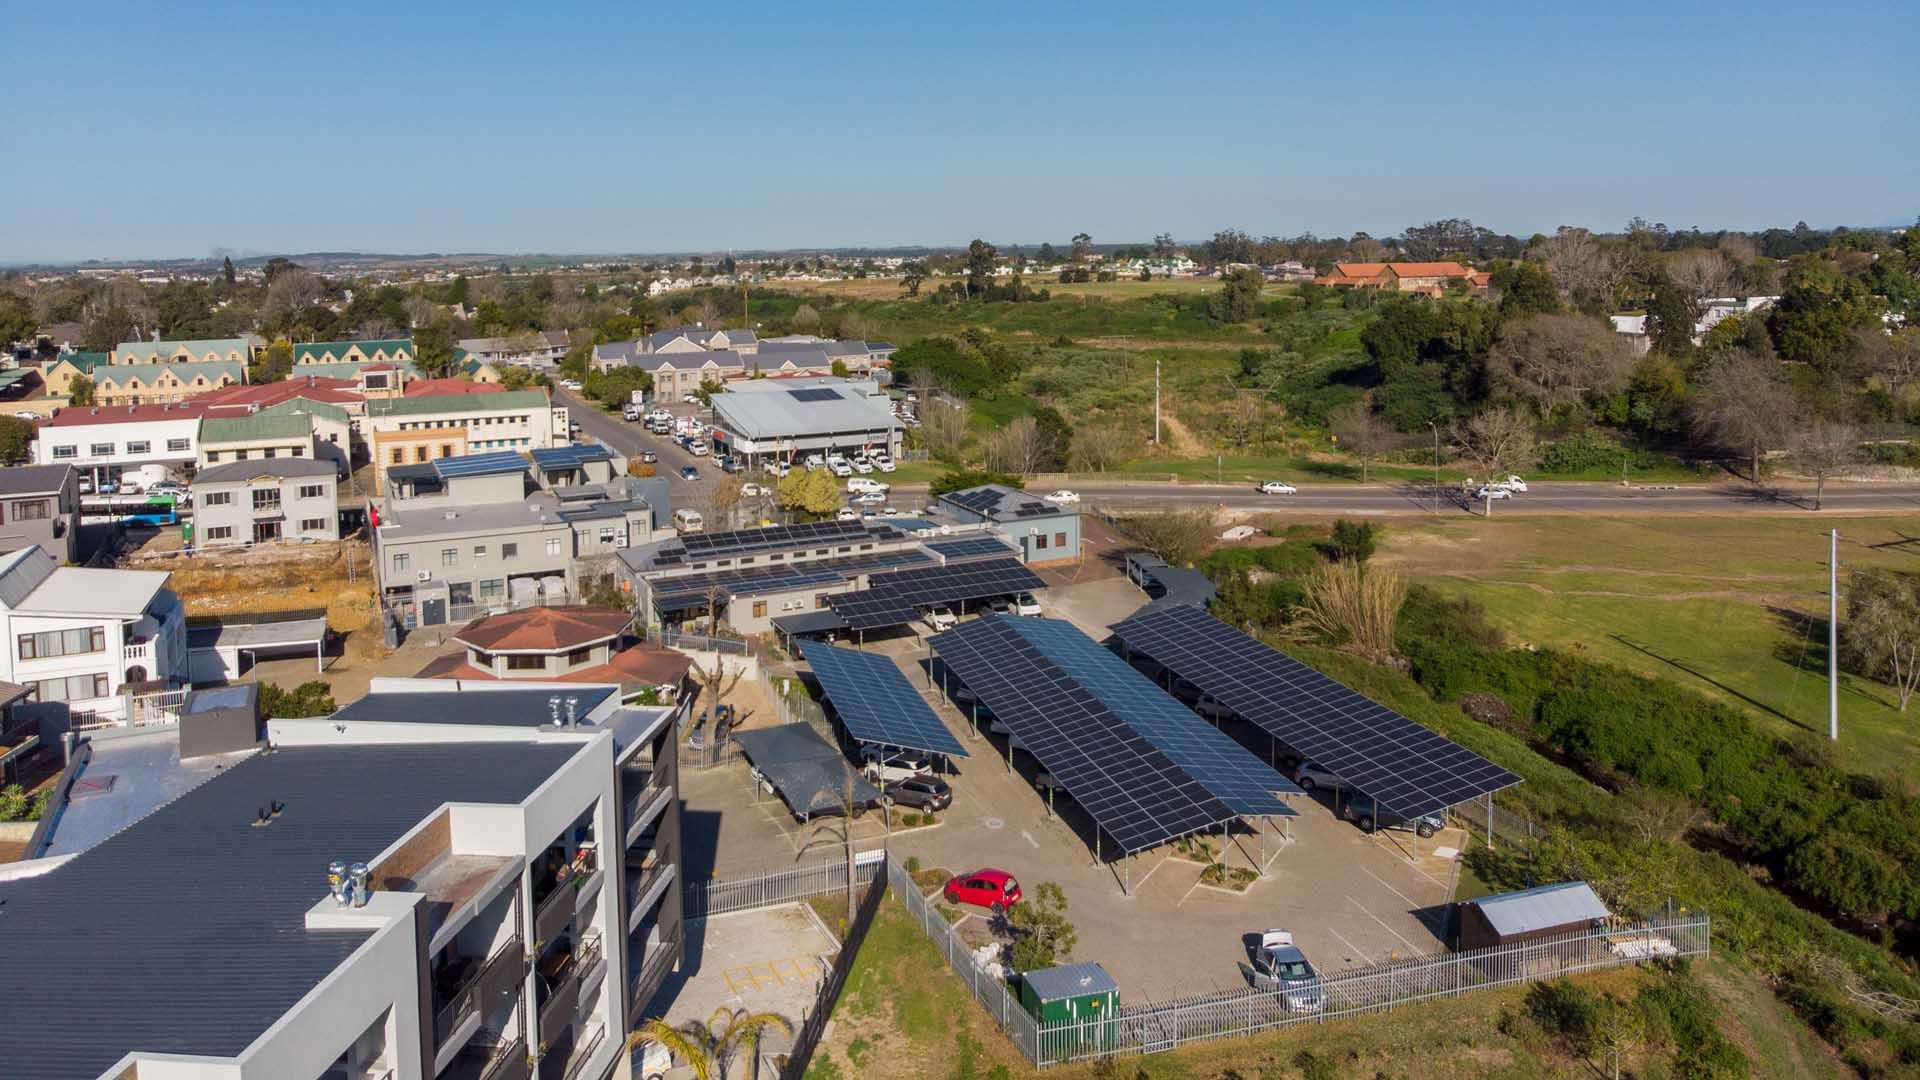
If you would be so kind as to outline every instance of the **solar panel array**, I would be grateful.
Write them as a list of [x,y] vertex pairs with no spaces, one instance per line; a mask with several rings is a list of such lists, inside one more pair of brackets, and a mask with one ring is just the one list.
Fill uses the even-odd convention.
[[438,459],[433,462],[434,469],[441,478],[501,474],[525,470],[527,461],[514,451],[497,451]]
[[726,557],[735,554],[777,549],[898,539],[900,535],[894,530],[858,521],[830,521],[790,525],[780,525],[727,532],[689,534],[681,537],[681,545],[688,558]]
[[810,402],[840,400],[842,396],[838,391],[828,388],[804,388],[786,391],[795,401]]
[[1014,512],[1014,517],[1023,518],[1061,513],[1060,508],[1052,504],[1039,501],[1024,501],[1016,505]]
[[812,560],[778,566],[712,571],[656,579],[651,583],[656,610],[669,610],[705,604],[709,591],[717,589],[723,599],[738,594],[777,592],[813,585],[842,582],[860,574],[896,567],[930,564],[930,556],[916,550],[899,550],[832,559]]
[[1119,721],[1135,730],[1237,813],[1252,816],[1291,816],[1294,812],[1277,794],[1303,794],[1300,788],[1232,738],[1211,725],[1114,654],[1067,621],[1040,618],[1004,618],[1005,627],[1028,641],[1061,673],[1089,692]]
[[983,488],[949,494],[945,499],[981,515],[997,509],[1001,497],[1000,493],[992,489]]
[[581,444],[556,447],[538,448],[531,451],[534,461],[543,469],[549,470],[576,467],[587,462],[611,460],[613,455],[605,446],[598,444]]
[[1521,782],[1517,776],[1309,667],[1190,606],[1173,606],[1136,615],[1112,628],[1129,649],[1145,655],[1384,806],[1407,818],[1431,813]]
[[931,541],[926,545],[929,550],[951,562],[983,557],[1004,557],[1013,553],[1005,542],[990,536],[974,536],[955,539]]
[[968,756],[966,751],[891,659],[884,655],[840,648],[813,641],[801,641],[800,650],[850,735],[864,742],[959,757]]
[[1045,588],[1045,582],[1014,557],[951,565],[924,567],[874,575],[870,580],[871,591],[887,593],[911,606],[924,606],[1009,595]]
[[1034,645],[1007,626],[1014,618],[988,617],[964,623],[931,639],[943,662],[1006,725],[1021,744],[1127,854],[1228,822],[1239,815],[1141,734],[1116,719],[1093,695],[1060,672]]
[[827,599],[828,606],[845,621],[849,629],[863,631],[905,625],[918,617],[918,610],[890,594],[862,591],[829,595]]

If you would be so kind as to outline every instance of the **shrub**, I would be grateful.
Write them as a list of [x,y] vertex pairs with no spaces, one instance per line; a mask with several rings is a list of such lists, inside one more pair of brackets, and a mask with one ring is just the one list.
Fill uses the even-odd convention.
[[263,682],[259,684],[259,705],[262,719],[287,718],[301,718],[325,716],[334,712],[336,707],[328,683],[311,679],[288,692],[275,684]]
[[1529,1013],[1543,1029],[1566,1040],[1575,1048],[1584,1048],[1590,1041],[1598,1022],[1601,1003],[1594,993],[1564,977],[1533,985],[1526,999]]
[[1329,549],[1337,561],[1363,563],[1371,557],[1377,546],[1377,526],[1370,522],[1351,522],[1345,519],[1339,519],[1334,524]]
[[21,785],[16,783],[0,789],[0,822],[36,821],[44,812],[51,793],[46,791],[37,797],[30,796]]

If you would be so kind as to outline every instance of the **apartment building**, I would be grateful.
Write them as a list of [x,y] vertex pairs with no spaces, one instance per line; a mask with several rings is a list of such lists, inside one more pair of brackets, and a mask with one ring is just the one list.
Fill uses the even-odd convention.
[[[494,393],[410,396],[368,401],[366,425],[370,445],[375,437],[411,432],[464,431],[466,447],[472,451],[529,449],[567,444],[569,440],[567,409],[553,405],[543,388]],[[376,460],[388,465],[396,463],[387,456],[376,456]]]
[[110,353],[111,365],[164,365],[188,363],[225,363],[246,366],[257,352],[265,348],[266,342],[255,334],[241,337],[218,339],[163,340],[121,342]]
[[342,341],[299,343],[293,345],[293,362],[297,368],[318,364],[362,364],[368,362],[410,364],[414,361],[413,345],[409,339],[363,339]]
[[197,462],[199,427],[209,408],[195,401],[177,404],[71,407],[40,423],[33,447],[33,461],[40,465],[71,464],[96,487],[103,481],[117,481],[124,472],[155,464],[181,470]]
[[511,336],[462,339],[458,341],[458,360],[476,362],[497,369],[507,366],[519,366],[548,371],[557,367],[571,346],[570,332],[565,329],[521,334]]
[[0,556],[0,641],[5,643],[0,679],[30,688],[36,701],[68,703],[74,710],[119,716],[121,693],[128,684],[177,683],[185,679],[188,668],[183,604],[166,586],[169,573],[60,566],[54,555],[37,545]]
[[92,374],[95,401],[101,405],[137,405],[183,401],[190,396],[244,383],[247,367],[241,363],[219,361],[140,364],[110,364],[95,368]]
[[72,562],[76,559],[79,521],[76,471],[71,465],[18,466],[0,470],[0,554],[36,545],[65,562]]
[[194,509],[194,545],[204,548],[249,543],[271,543],[286,540],[339,540],[338,470],[333,462],[295,457],[282,457],[272,460],[241,460],[204,468],[197,473],[191,487]]
[[[0,901],[17,932],[0,937],[0,965],[38,991],[11,1001],[7,1069],[42,1080],[431,1080],[600,1080],[620,1064],[625,1037],[682,955],[680,817],[674,749],[684,707],[622,708],[612,687],[575,685],[454,687],[440,681],[378,679],[368,696],[326,718],[269,721],[229,716],[217,727],[197,721],[225,710],[184,708],[176,751],[111,762],[129,775],[94,798],[128,800],[129,824],[77,854],[13,864],[0,873]],[[134,802],[141,790],[185,788],[156,808]],[[110,957],[112,978],[75,958]]]

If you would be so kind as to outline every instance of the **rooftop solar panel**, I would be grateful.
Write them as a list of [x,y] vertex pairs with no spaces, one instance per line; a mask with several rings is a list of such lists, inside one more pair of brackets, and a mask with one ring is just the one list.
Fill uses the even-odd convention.
[[681,538],[681,545],[687,556],[694,558],[725,557],[737,553],[785,548],[893,540],[901,537],[897,530],[860,521],[846,522],[833,521],[765,527],[727,532],[689,534]]
[[891,659],[883,655],[830,646],[819,642],[801,641],[800,650],[849,733],[860,741],[957,757],[968,756],[966,751]]
[[866,591],[831,595],[827,599],[828,606],[844,619],[850,629],[861,631],[905,625],[919,617],[919,610],[888,594]]
[[925,606],[1008,595],[1045,588],[1045,582],[1015,558],[1007,558],[903,570],[885,574],[875,574],[870,580],[871,590],[889,594],[911,605]]
[[840,400],[842,395],[835,390],[828,388],[804,388],[788,391],[789,395],[797,401],[806,402],[812,402]]
[[1012,732],[1017,739],[1119,845],[1123,853],[1131,853],[1229,821],[1238,815],[1146,738],[1113,717],[1090,693],[1062,675],[1031,643],[1004,625],[1012,620],[990,617],[966,622],[931,639],[941,659]]
[[1058,670],[1093,695],[1119,721],[1134,729],[1237,813],[1252,816],[1292,816],[1294,812],[1279,795],[1303,794],[1301,789],[1233,739],[1194,713],[1135,669],[1067,621],[1040,618],[1006,618],[1005,627],[1028,641]]
[[586,462],[611,460],[613,455],[605,446],[598,444],[581,444],[556,447],[540,448],[530,451],[534,460],[543,470],[549,470],[576,467]]
[[501,474],[525,470],[527,461],[517,453],[510,451],[491,452],[438,459],[432,463],[435,470],[441,478]]
[[1406,817],[1434,812],[1521,782],[1514,774],[1290,657],[1190,606],[1178,605],[1138,614],[1112,628],[1130,650],[1143,654],[1385,806]]
[[874,570],[928,564],[931,557],[920,551],[900,550],[834,559],[811,560],[783,565],[711,571],[653,579],[651,584],[656,610],[665,610],[704,605],[709,591],[717,588],[722,599],[737,595],[767,593],[818,584],[838,583]]
[[950,501],[977,513],[985,513],[994,509],[998,506],[1001,497],[999,493],[991,489],[979,489],[954,493],[945,497]]
[[1013,553],[1006,543],[992,536],[975,536],[955,539],[931,541],[926,545],[929,550],[943,557],[950,563],[984,557],[1006,557]]

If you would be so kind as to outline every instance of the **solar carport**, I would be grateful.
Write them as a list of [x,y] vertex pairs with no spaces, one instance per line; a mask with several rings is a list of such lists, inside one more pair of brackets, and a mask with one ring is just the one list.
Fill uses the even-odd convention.
[[870,575],[868,590],[827,597],[828,605],[856,632],[907,625],[919,617],[921,610],[937,606],[953,605],[1043,589],[1046,583],[1017,559],[1008,557],[921,567],[912,567]]
[[1237,820],[1293,817],[1285,797],[1301,793],[1295,785],[1234,740],[1208,724],[1138,672],[1069,623],[1060,620],[988,615],[932,637],[931,646],[941,661],[1093,819],[1095,858],[1102,859],[1107,838],[1125,857],[1194,833],[1228,828]]
[[1410,821],[1484,796],[1490,812],[1492,793],[1521,782],[1516,775],[1264,643],[1192,607],[1170,606],[1140,613],[1111,627],[1129,654],[1143,656],[1308,759],[1320,765],[1379,805]]
[[[793,723],[769,728],[735,732],[733,737],[756,770],[770,782],[795,815],[804,821],[814,814],[849,811],[845,804],[850,766],[840,752],[806,723]],[[865,805],[880,799],[880,791],[855,772],[851,780],[855,805]]]
[[798,647],[842,724],[853,739],[886,747],[957,757],[969,754],[889,657],[804,640]]

